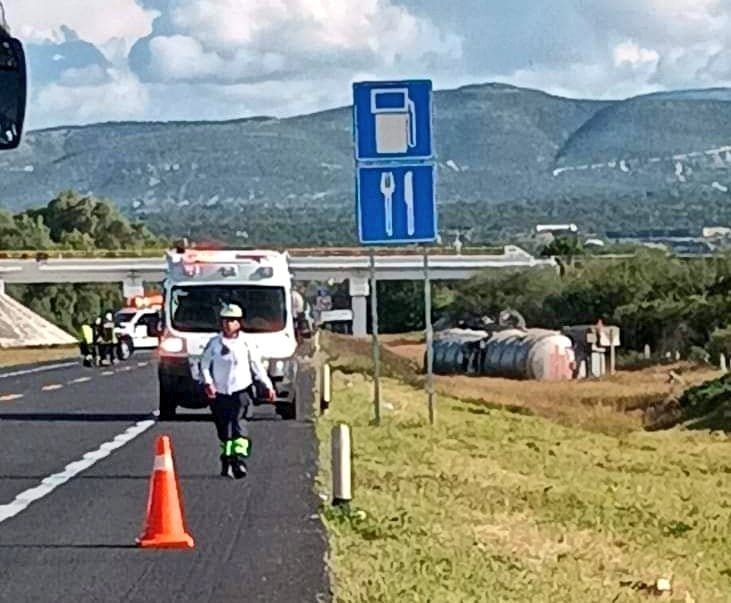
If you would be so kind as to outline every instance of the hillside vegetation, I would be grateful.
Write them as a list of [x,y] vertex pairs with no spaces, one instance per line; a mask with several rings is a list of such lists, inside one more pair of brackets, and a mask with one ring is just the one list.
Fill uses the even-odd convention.
[[[499,241],[529,229],[537,222],[572,221],[597,232],[642,226],[699,228],[708,223],[731,223],[731,208],[724,187],[730,184],[731,155],[722,149],[731,144],[728,110],[731,97],[714,90],[641,97],[613,103],[559,98],[542,92],[489,83],[435,94],[435,127],[439,165],[438,194],[442,228],[472,227],[475,240]],[[259,118],[217,123],[117,123],[29,132],[21,148],[1,162],[2,204],[20,210],[69,188],[115,200],[126,214],[143,220],[160,233],[206,238],[213,233],[225,240],[256,244],[350,244],[355,238],[351,109],[341,108],[289,119]]]
[[[111,202],[67,192],[56,197],[43,208],[29,210],[15,215],[0,210],[0,250],[76,250],[115,249],[141,250],[150,247],[162,247],[162,241],[156,237],[142,224],[130,222]],[[82,323],[92,321],[102,313],[119,308],[122,301],[121,283],[117,285],[87,284],[7,285],[7,292],[32,310],[71,333],[75,334]]]

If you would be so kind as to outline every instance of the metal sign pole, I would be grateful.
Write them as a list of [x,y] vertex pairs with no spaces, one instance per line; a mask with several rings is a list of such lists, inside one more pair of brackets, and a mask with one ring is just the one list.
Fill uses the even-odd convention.
[[429,260],[428,249],[424,254],[424,289],[425,311],[425,335],[427,352],[426,356],[427,360],[427,376],[426,387],[428,402],[429,421],[431,426],[435,424],[435,418],[433,374],[433,336],[432,313],[432,296],[429,265]]
[[378,316],[377,293],[377,284],[375,262],[375,253],[370,253],[370,284],[372,327],[372,340],[374,371],[374,425],[380,425],[380,419],[381,395],[380,386],[380,353],[378,335]]

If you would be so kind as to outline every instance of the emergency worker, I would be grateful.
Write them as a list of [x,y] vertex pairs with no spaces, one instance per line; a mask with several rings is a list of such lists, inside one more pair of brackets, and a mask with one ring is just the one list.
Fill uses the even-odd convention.
[[81,343],[80,341],[81,352],[83,359],[83,365],[89,367],[95,365],[97,357],[94,332],[90,324],[83,324],[81,327]]
[[235,479],[242,479],[247,473],[246,461],[251,453],[251,443],[245,417],[256,393],[257,384],[267,391],[264,396],[270,401],[275,400],[275,391],[255,345],[241,330],[245,316],[242,308],[234,304],[226,304],[220,312],[221,332],[210,340],[201,357],[201,369],[206,395],[209,399],[220,445],[221,475],[227,478],[231,470]]
[[95,320],[93,329],[94,341],[94,346],[96,354],[95,361],[96,366],[101,366],[103,356],[105,352],[103,340],[104,333],[103,332],[103,321],[101,317],[97,317]]
[[104,317],[104,320],[102,326],[102,337],[104,345],[104,351],[103,358],[107,356],[111,365],[116,364],[116,358],[115,353],[117,345],[117,336],[113,316],[111,312],[107,312]]

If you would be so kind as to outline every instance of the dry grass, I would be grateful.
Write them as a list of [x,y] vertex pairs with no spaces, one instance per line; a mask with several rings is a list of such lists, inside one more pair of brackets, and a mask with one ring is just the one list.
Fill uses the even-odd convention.
[[[577,426],[596,431],[619,433],[641,428],[642,410],[678,391],[676,386],[667,382],[670,369],[682,374],[688,385],[697,385],[722,374],[718,371],[707,368],[699,368],[686,364],[649,368],[642,371],[620,372],[613,376],[597,380],[548,383],[465,376],[435,376],[434,383],[438,394],[527,414],[533,414],[554,420],[564,425]],[[415,386],[423,384],[421,369],[424,352],[424,344],[414,343],[416,335],[384,337],[382,352],[382,371],[385,376],[396,378]],[[370,340],[328,335],[324,340],[326,349],[334,359],[334,366],[345,371],[372,373],[370,357]]]
[[330,537],[335,601],[342,603],[401,602],[457,603],[498,601],[575,603],[650,600],[642,584],[652,584],[660,577],[671,578],[674,590],[668,601],[726,602],[731,591],[731,492],[728,436],[680,431],[607,435],[564,426],[540,417],[519,415],[441,396],[439,400],[437,428],[427,426],[424,393],[393,379],[383,379],[384,415],[382,426],[372,427],[371,383],[364,375],[335,373],[332,408],[317,424],[321,445],[321,486],[329,485],[330,428],[343,421],[353,428],[355,505],[348,511],[326,508],[323,513]]
[[6,367],[43,362],[66,360],[72,360],[78,358],[79,354],[78,347],[61,347],[59,348],[44,348],[0,349],[0,367]]

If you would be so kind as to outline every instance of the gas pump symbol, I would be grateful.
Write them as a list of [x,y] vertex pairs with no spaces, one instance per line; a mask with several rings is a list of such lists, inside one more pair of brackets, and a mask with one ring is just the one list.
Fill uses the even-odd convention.
[[386,89],[372,89],[371,94],[371,112],[374,116],[375,126],[376,152],[380,154],[406,154],[409,149],[416,147],[416,125],[415,104],[409,97],[408,88],[388,88]]

